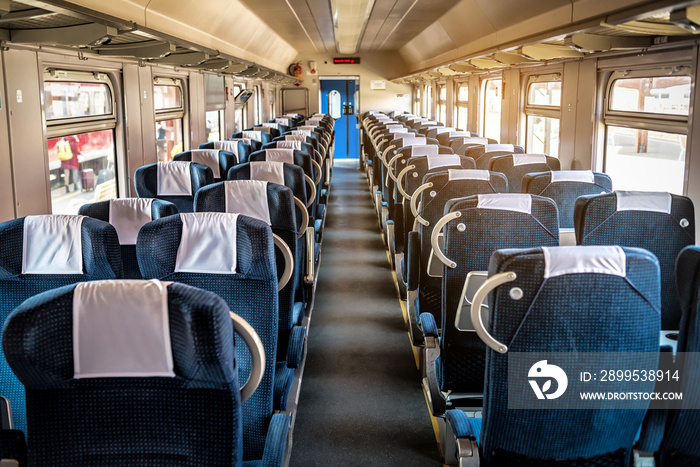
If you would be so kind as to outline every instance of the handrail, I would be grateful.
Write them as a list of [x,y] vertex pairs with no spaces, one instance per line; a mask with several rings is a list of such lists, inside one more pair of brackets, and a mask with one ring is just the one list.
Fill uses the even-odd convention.
[[431,244],[433,252],[440,261],[448,267],[454,269],[457,265],[456,263],[445,256],[439,246],[438,240],[439,234],[447,223],[462,216],[460,211],[454,211],[456,212],[451,212],[442,217],[434,226],[431,236]]
[[230,316],[232,320],[234,331],[238,333],[243,339],[250,352],[252,361],[250,374],[246,383],[241,386],[240,393],[241,402],[247,400],[255,391],[258,387],[263,377],[265,366],[265,354],[263,344],[259,336],[252,326],[240,316],[230,311]]
[[479,338],[489,347],[497,352],[504,354],[508,351],[508,347],[504,344],[496,340],[486,329],[482,321],[481,312],[482,304],[490,292],[497,287],[505,283],[514,281],[517,277],[516,273],[511,272],[500,273],[488,278],[476,292],[473,299],[470,312],[472,323]]
[[294,260],[290,248],[282,238],[275,234],[273,234],[273,238],[274,244],[282,253],[284,261],[284,271],[281,277],[278,282],[278,291],[282,290],[287,284],[292,276],[293,272],[294,264]]
[[414,192],[411,198],[410,204],[411,210],[413,214],[415,219],[420,223],[425,226],[429,226],[431,224],[426,220],[418,213],[417,204],[418,195],[423,191],[434,186],[432,182],[428,182],[418,187]]

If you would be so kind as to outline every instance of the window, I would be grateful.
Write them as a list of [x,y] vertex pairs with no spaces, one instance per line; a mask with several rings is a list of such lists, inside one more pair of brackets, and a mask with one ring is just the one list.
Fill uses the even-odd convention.
[[211,74],[205,74],[206,113],[205,117],[207,136],[207,141],[214,141],[222,139],[224,124],[224,111],[226,107],[226,99],[224,78]]
[[112,83],[106,74],[97,72],[92,73],[47,69],[44,74],[44,106],[47,129],[47,150],[53,214],[77,214],[79,207],[86,203],[117,197],[114,133],[117,121]]
[[[245,128],[247,123],[246,118],[245,111],[246,107],[246,103],[242,104],[235,103],[234,115],[235,123],[235,132],[240,132]],[[244,85],[239,83],[234,83],[234,96],[236,97],[236,101],[238,101],[238,96],[244,91],[245,87]]]
[[258,124],[262,123],[262,108],[263,110],[262,103],[262,95],[263,93],[262,88],[259,84],[254,87],[254,124]]
[[457,83],[457,88],[456,93],[457,97],[456,102],[456,119],[454,126],[461,129],[466,130],[468,126],[468,106],[469,90],[468,83]]
[[488,79],[484,81],[482,86],[483,94],[482,132],[484,137],[491,138],[500,141],[501,133],[501,112],[502,90],[502,78]]
[[419,86],[416,86],[415,89],[414,111],[414,115],[418,115],[418,116],[422,115],[421,108],[421,90]]
[[185,110],[182,85],[179,79],[164,78],[160,77],[154,79],[154,100],[156,123],[156,141],[158,161],[170,161],[174,155],[184,151],[183,132],[183,125]]
[[526,125],[526,152],[544,154],[554,157],[559,157],[561,105],[561,76],[557,74],[533,76],[529,77],[526,90],[527,98],[525,107]]
[[438,89],[437,113],[438,117],[438,121],[446,125],[447,92],[447,86],[444,84],[439,84],[437,89]]
[[425,90],[425,117],[431,119],[433,118],[432,107],[432,88],[431,84],[427,84]]
[[690,104],[691,79],[688,66],[671,69],[612,73],[607,86],[607,105],[605,109],[605,146],[604,171],[611,176],[615,189],[626,190],[667,191],[682,195],[684,187],[687,129]]

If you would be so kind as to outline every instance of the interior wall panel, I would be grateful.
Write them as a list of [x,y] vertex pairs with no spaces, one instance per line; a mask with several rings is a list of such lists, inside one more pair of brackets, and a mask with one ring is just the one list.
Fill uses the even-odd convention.
[[577,113],[578,86],[579,80],[580,62],[568,62],[563,65],[562,82],[561,113],[560,128],[560,147],[559,158],[562,170],[570,170],[573,165],[575,154],[576,121]]
[[590,170],[593,166],[595,127],[596,103],[596,86],[592,85],[597,82],[597,60],[585,60],[580,63],[579,70],[578,83],[589,83],[588,85],[582,86],[577,86],[577,97],[575,109],[576,113],[574,157],[571,163],[571,168],[576,170],[583,169]]
[[4,64],[0,61],[0,223],[15,218],[15,202],[12,178],[12,164],[10,154],[9,132],[7,114],[7,94],[5,91]]
[[137,168],[145,165],[144,149],[143,145],[142,128],[141,102],[142,96],[140,92],[132,92],[140,90],[139,75],[139,67],[135,64],[125,64],[123,68],[123,81],[124,87],[127,91],[124,96],[125,122],[126,144],[127,142],[126,160],[129,179],[129,186],[131,190],[131,196],[135,197],[136,193],[134,183],[134,173]]
[[[143,153],[143,166],[157,162],[155,119],[155,114],[153,96],[153,76],[151,67],[138,67],[139,85],[140,92],[139,96],[141,103],[140,107],[141,111],[141,133]],[[183,137],[186,130],[183,129]]]

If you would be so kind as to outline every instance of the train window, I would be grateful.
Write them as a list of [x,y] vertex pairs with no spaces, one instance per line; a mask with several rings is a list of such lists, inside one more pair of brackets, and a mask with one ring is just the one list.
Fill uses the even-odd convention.
[[417,115],[422,115],[421,108],[421,90],[419,86],[416,86],[415,89],[414,110],[414,114]]
[[491,138],[500,141],[501,135],[501,121],[502,79],[497,77],[496,79],[485,79],[482,85],[483,97],[482,129],[484,137]]
[[447,86],[444,84],[438,84],[438,100],[437,104],[438,112],[438,122],[446,123],[447,96]]
[[154,100],[156,123],[156,141],[158,161],[170,161],[174,155],[184,150],[183,133],[183,123],[185,111],[182,85],[179,79],[156,77],[154,81]]
[[541,153],[554,157],[558,157],[559,153],[561,90],[561,76],[557,74],[533,76],[529,77],[527,87],[527,99],[525,107],[526,123],[526,151],[532,153]]
[[466,129],[468,122],[468,106],[469,90],[468,83],[456,83],[457,88],[456,93],[457,97],[456,102],[456,120],[455,125],[457,128]]
[[605,135],[604,171],[611,176],[615,189],[626,190],[667,191],[683,195],[685,174],[687,129],[690,103],[691,80],[689,67],[677,67],[670,69],[626,71],[612,73],[607,86],[607,104],[604,117]]
[[254,104],[255,102],[254,109],[254,124],[258,124],[262,123],[262,117],[263,119],[262,112],[263,107],[262,104],[262,87],[259,85],[254,86],[255,97]]
[[222,139],[221,136],[224,125],[224,111],[226,107],[226,99],[224,78],[211,74],[205,74],[206,113],[205,117],[207,136],[207,141],[213,141]]
[[[235,124],[235,132],[242,131],[247,125],[245,112],[246,106],[245,104],[234,104],[235,106],[234,114]],[[242,83],[234,83],[234,94],[236,97],[240,95],[240,93],[244,91],[245,87]]]
[[53,214],[77,214],[80,205],[90,202],[109,199],[117,196],[114,133],[117,123],[112,83],[106,74],[100,73],[47,69],[44,74],[44,106],[47,129],[47,150]]
[[425,117],[431,119],[433,118],[433,114],[432,109],[433,109],[432,94],[432,85],[428,82],[425,89]]

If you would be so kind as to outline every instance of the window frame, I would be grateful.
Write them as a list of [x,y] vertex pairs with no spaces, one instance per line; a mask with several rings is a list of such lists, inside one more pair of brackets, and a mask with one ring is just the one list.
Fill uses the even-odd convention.
[[[563,97],[563,86],[562,73],[558,72],[552,73],[527,75],[524,90],[524,109],[523,107],[524,118],[525,152],[530,152],[531,135],[528,130],[529,117],[539,117],[559,120],[559,145],[556,158],[560,154],[561,146],[561,100]],[[536,83],[542,83],[545,82],[557,82],[561,83],[562,91],[560,91],[560,101],[558,105],[551,105],[531,104],[529,99],[531,86]],[[553,156],[551,153],[546,155]]]
[[[436,116],[435,120],[446,125],[447,123],[447,82],[438,82],[436,86]],[[444,90],[445,94],[445,98],[443,100],[441,97],[441,91]]]
[[480,101],[479,123],[479,133],[487,138],[486,133],[486,86],[489,81],[501,81],[501,100],[499,116],[500,116],[499,127],[499,133],[498,138],[494,138],[500,142],[503,129],[502,114],[503,116],[503,76],[500,74],[486,75],[481,78],[479,85],[480,93],[479,103]]
[[[470,90],[469,81],[457,81],[454,83],[454,87],[453,126],[456,128],[461,128],[467,131],[469,120],[469,92]],[[459,90],[464,86],[467,90],[467,100],[465,101],[459,100]],[[460,122],[459,119],[460,108],[466,109],[467,118],[467,122]]]

